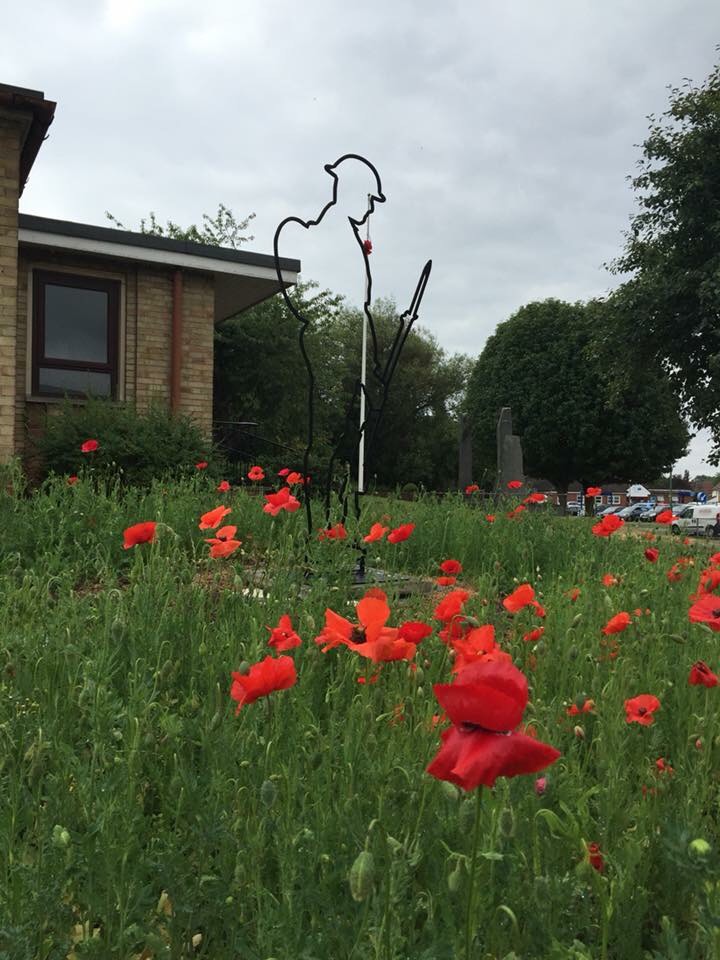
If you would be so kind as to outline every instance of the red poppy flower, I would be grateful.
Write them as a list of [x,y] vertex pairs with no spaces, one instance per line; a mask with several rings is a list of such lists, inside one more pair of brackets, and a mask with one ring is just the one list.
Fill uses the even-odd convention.
[[280,477],[287,477],[290,473],[290,469],[288,468],[282,468],[282,469],[278,471],[277,475]]
[[440,576],[436,578],[436,583],[440,586],[449,586],[455,584],[457,581],[457,577],[453,576]]
[[216,528],[227,514],[231,512],[231,508],[221,505],[207,512],[201,516],[199,524],[199,530],[212,529]]
[[448,592],[445,597],[439,602],[434,611],[434,618],[445,623],[449,622],[461,612],[465,602],[469,599],[470,593],[463,589],[458,589]]
[[615,615],[606,623],[601,632],[605,635],[615,634],[623,631],[632,624],[632,620],[630,614],[624,611]]
[[222,480],[218,486],[217,489],[218,492],[228,492],[231,488],[230,483],[226,480]]
[[567,716],[572,717],[592,712],[594,710],[595,704],[592,699],[586,698],[579,707],[577,702],[568,707],[566,711]]
[[512,480],[507,483],[507,488],[512,490],[516,489],[520,489],[523,485],[522,481],[518,480]]
[[671,509],[666,509],[659,513],[655,518],[655,522],[658,523],[668,525],[666,524],[671,524],[674,518],[673,513]]
[[660,553],[659,549],[655,548],[648,548],[644,550],[644,555],[647,560],[652,563],[656,563],[659,557]]
[[503,605],[508,612],[513,614],[534,602],[535,594],[533,587],[528,583],[524,583],[519,586],[508,596],[503,601]]
[[363,685],[367,683],[373,684],[377,683],[380,675],[380,671],[378,670],[368,678],[361,676],[357,677],[357,683]]
[[417,646],[399,635],[399,629],[385,626],[391,612],[385,595],[380,589],[371,588],[358,603],[356,609],[359,624],[354,624],[327,608],[325,614],[325,625],[320,635],[315,638],[315,644],[323,645],[323,653],[342,645],[375,662],[381,662],[414,658]]
[[487,514],[485,518],[488,523],[494,523],[496,519],[496,516],[492,514]]
[[270,632],[269,645],[279,652],[281,652],[295,648],[301,644],[301,639],[297,633],[293,630],[291,619],[289,615],[283,614],[274,628],[266,627]]
[[605,866],[604,856],[601,851],[599,844],[595,842],[589,842],[587,846],[588,862],[595,870],[601,873],[604,872]]
[[439,703],[453,724],[442,733],[442,746],[426,770],[434,777],[452,782],[467,792],[482,784],[491,788],[499,776],[509,777],[537,772],[552,764],[560,755],[559,751],[518,730],[528,699],[527,681],[519,670],[507,661],[488,662],[481,660],[468,666],[457,674],[452,684],[436,684],[433,689]]
[[382,540],[389,529],[389,527],[384,526],[380,523],[374,523],[371,527],[369,533],[363,538],[363,542],[370,543]]
[[286,483],[289,485],[301,484],[303,482],[303,478],[301,473],[293,471],[287,474]]
[[124,530],[124,541],[123,545],[126,550],[142,543],[150,543],[154,542],[156,533],[156,522],[151,521],[134,524]]
[[195,464],[195,468],[199,471],[202,471],[208,468],[208,461],[200,461]]
[[533,492],[527,496],[523,502],[526,503],[539,504],[545,502],[546,498],[544,494],[536,492]]
[[595,536],[602,537],[609,537],[615,532],[623,526],[625,521],[615,514],[611,514],[603,517],[599,523],[595,524],[592,528],[592,532]]
[[604,586],[609,588],[610,587],[619,585],[619,579],[615,576],[610,573],[607,573],[602,576],[601,581]]
[[394,544],[402,542],[408,539],[411,535],[415,528],[415,523],[406,523],[390,531],[387,537],[387,542]]
[[709,557],[709,563],[712,565],[720,565],[720,552],[717,552]]
[[233,525],[228,525],[218,528],[213,539],[220,540],[226,540],[233,539],[237,531],[237,526]]
[[602,495],[602,488],[595,486],[588,486],[586,490],[586,496],[589,497],[594,498]]
[[432,633],[432,627],[420,621],[409,621],[402,624],[398,629],[398,637],[411,643],[416,645]]
[[247,474],[248,479],[252,481],[261,481],[265,478],[265,474],[263,469],[259,466],[252,466]]
[[662,775],[663,773],[671,777],[674,773],[674,769],[662,756],[656,760],[655,764],[657,772]]
[[99,447],[99,442],[95,439],[89,439],[82,443],[80,448],[82,453],[86,453],[93,452],[97,451]]
[[522,635],[525,642],[536,642],[543,636],[544,632],[544,627],[538,627]]
[[506,515],[508,519],[514,519],[521,515],[526,508],[524,504],[520,504],[512,510],[507,513]]
[[263,498],[267,501],[262,510],[272,516],[277,516],[282,509],[288,512],[293,512],[299,509],[301,505],[299,500],[291,494],[289,487],[283,487],[277,493],[265,494]]
[[682,581],[682,568],[680,564],[676,563],[668,570],[666,574],[666,578],[670,583]]
[[275,691],[290,688],[297,682],[297,675],[293,659],[287,655],[276,658],[268,656],[261,661],[253,665],[247,674],[243,674],[236,672],[232,673],[231,697],[238,702],[236,716],[243,706],[252,703],[259,698],[266,696]]
[[347,537],[347,531],[341,521],[336,524],[326,529],[319,530],[319,540],[345,540]]
[[535,611],[536,616],[540,618],[546,618],[546,609],[536,600],[532,600],[531,605]]
[[697,596],[691,599],[695,599],[705,593],[711,593],[715,591],[720,584],[720,569],[714,568],[709,568],[701,571]]
[[364,252],[368,255],[372,253],[373,247],[371,240],[368,238],[362,241],[362,245]]
[[72,475],[67,478],[67,485],[73,486],[74,485],[78,482],[79,478],[77,475]]
[[447,559],[440,564],[439,567],[445,574],[452,575],[459,574],[462,570],[462,565],[459,561],[452,559]]
[[580,588],[572,588],[567,594],[567,595],[571,602],[575,602],[581,594]]
[[458,638],[451,639],[451,644],[456,655],[452,670],[456,674],[471,664],[481,660],[494,662],[501,661],[512,662],[511,656],[497,646],[495,639],[495,629],[493,625],[484,625],[469,630],[465,635]]
[[640,723],[644,727],[649,727],[653,721],[653,715],[655,711],[660,709],[660,701],[650,693],[641,693],[640,695],[629,700],[625,700],[625,723]]
[[207,541],[211,546],[210,553],[210,557],[214,559],[225,558],[231,555],[239,549],[242,542],[234,539],[227,539],[221,540],[217,538],[213,538]]
[[465,487],[465,495],[470,495],[476,492],[480,489],[478,484],[471,484]]
[[689,685],[702,685],[708,688],[717,686],[720,681],[717,675],[713,673],[707,664],[703,661],[696,661],[693,665],[690,671],[688,681]]

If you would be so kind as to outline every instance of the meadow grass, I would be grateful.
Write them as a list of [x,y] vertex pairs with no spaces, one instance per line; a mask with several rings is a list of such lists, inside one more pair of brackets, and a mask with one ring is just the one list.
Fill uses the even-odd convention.
[[[250,491],[219,495],[203,476],[143,491],[54,479],[32,493],[16,481],[0,491],[0,959],[205,957],[209,960],[442,960],[463,956],[473,827],[478,815],[477,894],[471,915],[473,958],[710,958],[720,955],[719,689],[688,686],[688,672],[697,659],[720,668],[716,634],[688,620],[689,599],[712,547],[659,537],[660,561],[648,563],[637,529],[596,539],[589,519],[555,517],[540,509],[509,521],[499,506],[495,523],[461,496],[412,502],[368,497],[357,533],[386,516],[389,524],[416,523],[410,540],[369,545],[368,564],[429,583],[448,556],[462,562],[467,614],[496,628],[498,641],[530,679],[530,702],[525,717],[541,739],[562,750],[539,796],[532,775],[501,781],[480,800],[424,772],[440,744],[433,684],[451,679],[448,650],[435,633],[419,644],[415,670],[407,662],[386,663],[373,684],[374,666],[345,648],[323,654],[314,642],[328,607],[353,620],[351,577],[357,554],[348,542],[306,542],[303,512],[270,518]],[[238,716],[229,695],[231,671],[268,655],[268,629],[286,612],[304,643],[294,651],[298,685],[243,707]],[[210,560],[197,518],[221,502],[231,507],[243,551],[223,560]],[[396,624],[415,618],[431,623],[442,588],[399,597],[402,580],[385,584]],[[541,622],[529,609],[510,617],[500,601],[521,582],[531,583],[547,612],[540,641],[525,643],[522,635]],[[652,727],[626,724],[623,701],[640,693],[654,693],[662,703]],[[159,521],[157,542],[123,550],[123,528],[143,520]],[[615,612],[637,610],[632,627],[619,635],[616,658],[600,630]],[[349,873],[363,850],[372,856],[360,902],[351,896]],[[587,844],[597,843],[605,859],[602,873],[588,863]],[[595,711],[568,718],[568,706],[593,698]],[[691,560],[675,583],[665,573],[681,555]],[[606,589],[600,578],[610,571],[620,582]],[[675,769],[672,774],[657,771],[660,756]]]

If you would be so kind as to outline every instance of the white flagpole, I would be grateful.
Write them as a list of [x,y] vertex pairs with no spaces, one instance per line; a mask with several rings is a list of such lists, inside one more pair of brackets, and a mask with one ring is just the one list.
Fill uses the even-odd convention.
[[[358,493],[364,493],[365,441],[366,398],[365,393],[366,386],[367,348],[367,315],[363,307],[362,329],[361,368],[360,380],[361,386],[359,420],[360,433],[358,455]],[[363,302],[366,305],[368,298],[368,277],[366,269],[365,276],[365,292]],[[366,240],[370,239],[369,228],[369,215],[366,221]],[[368,193],[368,209],[370,209],[371,195]]]

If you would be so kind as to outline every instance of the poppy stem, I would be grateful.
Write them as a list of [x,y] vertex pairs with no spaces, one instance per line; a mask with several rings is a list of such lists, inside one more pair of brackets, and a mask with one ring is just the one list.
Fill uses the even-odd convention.
[[476,794],[476,804],[475,823],[473,835],[473,843],[469,874],[465,937],[465,960],[471,960],[471,952],[475,926],[473,922],[474,912],[474,899],[477,858],[479,843],[482,806],[482,787],[478,787]]

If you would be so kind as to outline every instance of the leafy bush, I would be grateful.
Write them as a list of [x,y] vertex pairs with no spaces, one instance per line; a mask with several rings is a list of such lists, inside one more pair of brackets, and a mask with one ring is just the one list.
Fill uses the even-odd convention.
[[[213,475],[222,471],[222,464],[196,424],[189,417],[174,415],[158,403],[142,413],[130,405],[92,399],[79,407],[67,401],[59,408],[51,409],[46,416],[42,435],[34,441],[41,461],[41,474],[78,474],[83,468],[92,470],[95,475],[118,479],[124,483],[145,484],[160,476],[178,476],[194,472],[196,463],[206,460]],[[89,453],[81,453],[81,445],[88,439],[98,440],[98,449]]]

